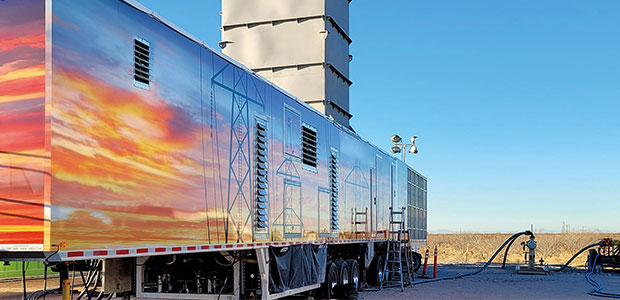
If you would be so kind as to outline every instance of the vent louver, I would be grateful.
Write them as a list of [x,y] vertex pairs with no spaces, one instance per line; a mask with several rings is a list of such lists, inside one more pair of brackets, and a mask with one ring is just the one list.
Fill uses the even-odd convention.
[[267,128],[266,123],[262,120],[257,120],[256,124],[255,153],[255,200],[255,237],[262,238],[267,238],[269,225],[268,214],[268,162],[267,139]]
[[148,89],[150,86],[150,73],[151,61],[150,57],[151,51],[150,43],[148,41],[138,38],[134,38],[134,85],[141,88]]
[[312,168],[315,170],[317,167],[318,158],[317,157],[317,130],[314,128],[306,124],[303,124],[302,129],[302,161],[304,165]]
[[338,153],[332,148],[329,159],[330,180],[331,198],[331,228],[332,232],[339,230],[339,219],[338,212],[339,208],[338,199]]

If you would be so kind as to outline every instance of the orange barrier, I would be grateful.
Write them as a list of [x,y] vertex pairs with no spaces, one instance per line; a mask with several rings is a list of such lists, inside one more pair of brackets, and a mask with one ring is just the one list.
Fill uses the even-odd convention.
[[426,272],[427,266],[429,255],[429,249],[427,249],[425,255],[424,263],[421,278],[425,278],[425,274]]
[[437,276],[437,267],[438,251],[437,246],[435,246],[434,253],[434,261],[433,274],[433,278],[436,278]]

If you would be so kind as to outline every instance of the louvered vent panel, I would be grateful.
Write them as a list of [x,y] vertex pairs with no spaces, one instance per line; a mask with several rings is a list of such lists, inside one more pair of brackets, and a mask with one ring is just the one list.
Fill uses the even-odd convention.
[[302,161],[304,165],[316,169],[318,160],[317,155],[317,130],[308,125],[303,124],[302,129]]
[[339,215],[338,178],[338,153],[332,150],[330,154],[329,161],[330,178],[331,198],[331,230],[335,231],[339,230]]
[[134,38],[134,84],[138,87],[144,88],[148,89],[150,85],[151,75],[150,77],[151,64],[151,49],[150,44],[148,41],[138,38]]
[[[268,162],[267,139],[267,127],[264,121],[261,120],[256,122],[255,141],[255,201],[255,222],[255,238],[257,234],[268,234],[269,221],[268,216]],[[266,238],[267,236],[261,237]]]

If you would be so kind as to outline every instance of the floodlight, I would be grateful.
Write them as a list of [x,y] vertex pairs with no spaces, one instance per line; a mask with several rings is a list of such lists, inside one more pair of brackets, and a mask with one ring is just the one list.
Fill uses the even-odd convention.
[[219,43],[218,41],[218,46],[222,49],[226,48],[227,44],[234,43],[231,41],[220,41]]
[[412,136],[411,139],[411,143],[415,143],[416,139],[417,141],[417,136]]
[[416,146],[414,145],[412,145],[409,150],[409,153],[415,154],[418,153],[418,150]]
[[400,136],[396,135],[393,135],[391,139],[393,143],[398,143],[402,140]]
[[391,147],[391,152],[394,153],[399,153],[401,152],[401,148],[398,146],[395,146]]

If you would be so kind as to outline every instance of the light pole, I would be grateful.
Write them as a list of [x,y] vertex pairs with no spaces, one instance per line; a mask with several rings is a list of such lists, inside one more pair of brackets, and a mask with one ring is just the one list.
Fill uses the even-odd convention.
[[402,158],[403,162],[405,162],[405,158],[407,151],[407,147],[409,147],[409,153],[414,154],[418,153],[418,150],[415,144],[416,139],[417,141],[417,136],[412,136],[411,138],[411,142],[410,144],[406,143],[401,143],[402,140],[400,136],[396,135],[393,135],[391,139],[394,144],[395,145],[391,147],[391,152],[395,154],[398,153],[402,152],[403,157]]

